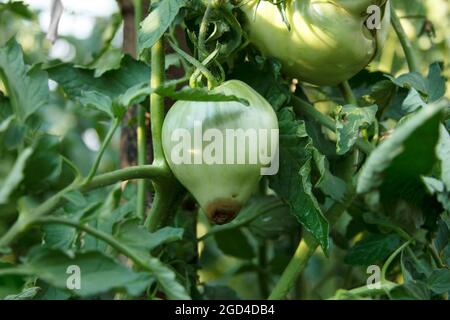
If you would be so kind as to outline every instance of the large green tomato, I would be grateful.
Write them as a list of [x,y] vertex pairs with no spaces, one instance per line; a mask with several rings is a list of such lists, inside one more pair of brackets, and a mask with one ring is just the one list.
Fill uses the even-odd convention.
[[[244,1],[241,8],[247,17],[249,39],[261,50],[264,55],[275,57],[282,62],[284,72],[288,75],[316,85],[334,85],[350,78],[369,64],[385,41],[389,27],[390,13],[389,0],[286,0],[286,16],[292,31],[288,30],[277,7],[268,1],[261,1],[258,6],[258,0]],[[366,11],[370,5],[379,5],[381,9],[381,28],[369,30],[365,23],[369,15]]]
[[236,80],[231,80],[213,89],[213,92],[237,96],[250,102],[248,106],[240,102],[235,101],[221,102],[205,102],[177,101],[170,109],[164,121],[162,135],[163,147],[166,159],[174,175],[191,193],[196,199],[209,218],[212,223],[221,224],[231,221],[237,214],[257,187],[262,173],[261,169],[269,167],[277,154],[278,144],[278,123],[276,115],[271,106],[263,97],[243,82]]

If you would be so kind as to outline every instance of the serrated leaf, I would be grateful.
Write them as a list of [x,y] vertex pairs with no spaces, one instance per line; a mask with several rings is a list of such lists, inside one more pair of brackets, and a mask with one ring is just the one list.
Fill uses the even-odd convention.
[[370,265],[375,264],[387,258],[390,254],[396,250],[400,243],[400,239],[398,235],[392,234],[388,235],[378,234],[372,234],[358,242],[348,251],[344,261],[348,264],[355,265],[361,265],[366,266]]
[[351,105],[346,105],[341,108],[337,116],[336,123],[337,145],[337,153],[342,155],[348,152],[353,146],[359,137],[359,133],[361,128],[367,127],[373,123],[376,118],[376,114],[378,109],[376,105],[361,108]]
[[412,196],[411,187],[415,190],[418,185],[423,186],[419,176],[426,175],[431,170],[434,165],[436,158],[435,148],[438,141],[440,116],[441,112],[446,106],[446,101],[435,105],[430,105],[420,111],[412,116],[395,130],[393,134],[385,141],[372,153],[362,169],[358,179],[357,188],[357,193],[365,193],[380,188],[382,192],[382,197],[393,198],[400,196],[402,197],[407,195]]
[[280,146],[280,169],[277,175],[270,177],[270,185],[276,192],[289,206],[293,215],[297,217],[298,221],[318,240],[325,252],[327,252],[329,243],[328,234],[329,226],[315,197],[312,192],[312,186],[310,174],[312,162],[313,152],[311,139],[307,135],[304,122],[296,120],[292,110],[284,107],[279,114]]
[[80,289],[69,290],[75,295],[84,297],[106,292],[113,289],[124,289],[130,294],[135,296],[143,292],[152,280],[151,276],[147,273],[141,272],[135,272],[118,263],[111,258],[106,256],[99,252],[92,252],[78,253],[71,258],[60,251],[40,248],[37,252],[33,252],[32,256],[22,265],[17,268],[20,270],[24,270],[28,273],[34,275],[48,283],[58,288],[67,290],[67,281],[71,274],[68,270],[68,266],[75,266],[79,268],[80,274]]
[[10,1],[6,3],[0,3],[0,15],[2,11],[9,11],[22,17],[29,20],[33,19],[35,17],[35,13],[29,9],[29,6],[22,1]]
[[27,148],[21,152],[16,161],[13,167],[9,173],[2,181],[0,189],[0,204],[4,204],[8,202],[10,196],[25,177],[24,172],[26,165],[27,161],[33,152],[33,148]]
[[413,73],[409,73],[398,76],[400,77],[395,78],[389,75],[384,75],[388,78],[396,85],[399,87],[409,89],[414,88],[422,93],[427,94],[428,85],[428,81],[421,74],[417,72],[411,72]]
[[428,278],[427,280],[427,284],[432,291],[437,294],[442,294],[448,292],[450,292],[450,270],[448,269],[437,269],[439,270],[434,270]]
[[85,106],[86,107],[93,108],[106,113],[107,114],[113,119],[114,115],[112,109],[112,102],[111,98],[106,95],[98,93],[99,92],[93,91],[83,91],[79,100],[81,104]]
[[70,99],[76,100],[81,98],[83,92],[95,91],[98,94],[105,95],[113,99],[124,93],[130,88],[136,85],[144,83],[148,83],[149,79],[150,69],[146,64],[135,60],[126,54],[121,61],[120,69],[106,72],[100,77],[95,77],[94,71],[78,67],[74,65],[65,63],[49,66],[46,69],[50,78],[57,82],[64,90]]
[[130,105],[136,104],[140,103],[145,100],[145,98],[151,94],[152,92],[151,88],[149,87],[147,83],[141,83],[129,88],[126,92],[121,95],[116,99],[117,103],[121,106],[127,107]]
[[34,112],[48,103],[49,96],[48,79],[47,74],[37,67],[29,68],[24,62],[22,49],[13,37],[4,46],[0,48],[0,78],[5,84],[8,89],[8,94],[17,119],[23,123]]
[[180,9],[186,5],[188,1],[182,0],[166,0],[159,2],[158,6],[152,10],[148,16],[141,22],[138,32],[138,55],[141,55],[142,51],[147,48],[151,48],[165,32],[170,26],[177,15]]
[[175,100],[190,101],[208,101],[219,102],[236,101],[248,106],[249,102],[245,99],[238,97],[234,95],[229,95],[208,90],[204,88],[194,88],[186,87],[180,90],[176,90],[176,86],[171,84],[159,87],[155,89],[155,93],[165,97],[169,97]]

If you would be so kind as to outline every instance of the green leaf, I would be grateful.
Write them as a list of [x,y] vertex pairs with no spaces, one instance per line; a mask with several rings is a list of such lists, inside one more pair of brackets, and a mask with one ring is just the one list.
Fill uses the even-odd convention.
[[293,215],[291,214],[288,206],[275,197],[269,197],[259,198],[259,197],[254,200],[253,209],[248,208],[256,213],[264,211],[264,214],[259,215],[257,218],[252,220],[248,225],[249,230],[255,235],[263,239],[276,239],[284,235],[298,231],[300,226]]
[[4,11],[9,11],[22,17],[23,18],[30,20],[34,18],[35,16],[34,12],[29,9],[29,6],[22,1],[14,1],[12,2],[10,1],[6,3],[0,3],[0,14]]
[[390,79],[393,83],[399,87],[409,89],[414,88],[422,93],[427,94],[428,85],[428,81],[421,74],[417,72],[411,72],[413,73],[409,73],[398,76],[400,77],[395,78],[389,75],[385,76]]
[[355,244],[352,248],[349,249],[345,258],[345,263],[353,265],[359,265],[366,266],[370,265],[375,264],[387,258],[390,254],[396,250],[400,243],[400,239],[398,235],[392,234],[387,235],[379,234],[371,234]]
[[41,107],[47,105],[49,97],[48,80],[47,74],[39,69],[37,66],[30,68],[24,63],[23,54],[21,47],[13,37],[4,46],[0,48],[0,78],[6,86],[10,101],[17,119],[23,123],[32,114]]
[[342,155],[348,152],[353,146],[359,137],[360,129],[365,128],[372,124],[376,118],[378,107],[374,105],[362,108],[351,105],[346,105],[341,107],[336,117],[337,150],[338,154]]
[[16,161],[13,167],[9,173],[8,176],[3,179],[0,179],[1,183],[0,192],[0,204],[6,204],[8,201],[10,196],[21,182],[24,178],[24,172],[27,161],[33,152],[33,148],[27,148],[21,152]]
[[212,101],[219,102],[236,101],[248,106],[249,104],[247,100],[233,95],[228,95],[221,93],[210,91],[204,88],[194,88],[186,87],[180,90],[176,90],[176,86],[172,84],[167,84],[169,85],[162,86],[155,89],[155,93],[165,97],[169,97],[175,100],[192,101]]
[[60,251],[41,248],[34,252],[24,264],[18,267],[18,271],[23,270],[30,274],[34,275],[48,283],[58,288],[68,290],[67,285],[71,273],[67,271],[70,266],[75,266],[79,268],[81,284],[80,289],[69,290],[75,295],[84,297],[106,292],[113,289],[124,289],[130,294],[136,296],[143,292],[152,280],[151,276],[147,273],[141,272],[135,272],[118,263],[111,258],[106,256],[99,252],[92,252],[78,253],[71,258]]
[[271,104],[274,109],[278,111],[290,98],[291,93],[290,92],[288,86],[285,85],[281,75],[281,64],[275,59],[268,59],[264,60],[260,59],[256,59],[257,61],[242,62],[234,67],[231,78],[241,80],[249,85],[259,93]]
[[139,225],[137,220],[128,220],[121,224],[120,225],[116,235],[116,238],[124,244],[137,250],[141,250],[145,252],[150,252],[157,247],[167,243],[176,241],[182,239],[184,230],[180,228],[165,227],[153,233],[148,232],[143,226]]
[[117,70],[120,68],[122,59],[123,59],[124,55],[121,49],[117,48],[111,48],[105,51],[90,64],[89,67],[95,70],[94,75],[96,78],[101,77],[105,73],[112,70]]
[[435,62],[435,63],[431,64],[429,68],[428,81],[428,102],[430,103],[434,102],[438,100],[444,96],[446,91],[446,80],[442,73],[439,63]]
[[450,192],[450,139],[450,135],[442,124],[440,127],[440,137],[437,149],[437,155],[441,163],[441,178],[445,185],[448,192]]
[[376,149],[370,156],[362,169],[358,179],[357,188],[357,193],[365,193],[380,188],[382,192],[381,196],[389,199],[406,196],[406,195],[415,196],[411,190],[416,190],[419,186],[423,186],[419,176],[425,175],[431,171],[436,159],[436,154],[435,150],[439,136],[439,125],[441,112],[447,104],[443,101],[442,103],[430,105],[412,116],[395,130],[393,134]]
[[426,107],[426,103],[425,102],[415,88],[411,88],[408,95],[405,99],[402,104],[401,109],[404,114],[406,114],[414,112],[420,108],[422,107]]
[[60,138],[56,136],[46,134],[41,136],[35,145],[33,153],[28,160],[24,173],[25,174],[24,183],[28,191],[37,192],[48,189],[51,183],[61,176],[62,159],[59,152],[60,148]]
[[152,92],[151,88],[149,87],[147,83],[141,83],[129,88],[126,92],[119,96],[116,100],[119,105],[125,107],[127,107],[131,105],[140,103],[145,100],[145,98],[151,94]]
[[43,225],[42,229],[44,234],[43,238],[45,246],[52,249],[58,249],[62,251],[68,251],[72,246],[76,238],[77,233],[75,229],[69,226],[62,225],[56,224]]
[[215,234],[215,239],[217,244],[219,248],[224,254],[232,256],[243,259],[250,259],[254,257],[254,251],[248,239],[244,233],[240,229],[236,228],[220,232]]
[[106,95],[98,93],[99,92],[93,91],[82,91],[81,94],[80,103],[85,106],[88,107],[93,108],[106,113],[107,114],[112,118],[114,118],[114,115],[112,109],[112,102],[111,98]]
[[400,286],[395,287],[390,293],[390,297],[395,300],[431,300],[431,293],[426,284],[420,281],[411,280]]
[[328,234],[329,226],[312,191],[312,184],[310,175],[311,171],[313,148],[311,140],[307,135],[304,122],[296,120],[292,109],[285,108],[280,111],[278,116],[279,120],[280,140],[280,169],[277,175],[270,177],[270,186],[289,206],[293,215],[297,217],[298,221],[317,239],[323,248],[324,252],[328,252],[328,247],[329,243]]
[[170,26],[177,15],[180,9],[186,5],[188,1],[182,0],[167,0],[159,2],[156,8],[152,9],[150,13],[141,23],[138,32],[138,55],[140,55],[144,49],[152,47]]
[[113,99],[126,92],[129,88],[142,83],[148,83],[149,79],[150,69],[146,64],[136,61],[132,57],[125,55],[121,62],[120,69],[106,72],[99,78],[95,77],[94,71],[77,67],[71,64],[63,63],[57,64],[46,68],[50,78],[57,82],[64,90],[70,99],[76,100],[83,97],[83,92],[87,92],[94,91],[98,94],[105,95]]
[[28,300],[33,299],[40,290],[40,287],[31,287],[23,290],[21,293],[13,295],[9,295],[4,298],[4,300]]
[[442,294],[448,292],[450,292],[450,270],[448,269],[437,269],[439,270],[434,270],[428,278],[427,280],[427,284],[432,291],[437,294]]

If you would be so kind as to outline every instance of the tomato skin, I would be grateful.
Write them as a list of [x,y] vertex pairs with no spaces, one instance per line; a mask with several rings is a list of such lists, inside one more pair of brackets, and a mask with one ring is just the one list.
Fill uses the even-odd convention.
[[[292,30],[288,30],[277,7],[267,1],[262,1],[258,4],[258,0],[249,0],[241,8],[247,17],[247,25],[249,40],[255,44],[265,56],[275,57],[282,62],[284,74],[317,85],[335,85],[350,78],[367,66],[384,44],[389,27],[390,13],[389,1],[384,0],[332,0],[328,1],[316,0],[286,0],[286,15]],[[366,9],[371,4],[381,4],[385,3],[381,29],[370,31],[365,24],[367,16]]]
[[[199,164],[188,164],[175,161],[173,153],[179,140],[173,139],[173,133],[178,129],[187,130],[193,138],[195,135],[195,123],[201,122],[203,135],[208,129],[217,129],[225,138],[227,129],[255,129],[278,130],[278,123],[276,115],[269,103],[248,85],[238,80],[230,80],[217,87],[213,91],[246,99],[251,105],[247,106],[239,102],[204,102],[178,101],[171,107],[164,121],[162,134],[163,148],[168,163],[174,175],[196,199],[209,218],[211,222],[218,224],[227,223],[233,219],[258,186],[263,165],[259,162],[251,164],[224,164],[215,164],[208,164],[204,161]],[[194,154],[202,154],[210,141],[198,147],[192,142],[190,152]],[[255,150],[246,147],[246,158]],[[224,155],[229,150],[225,149]],[[276,144],[278,148],[278,138]]]

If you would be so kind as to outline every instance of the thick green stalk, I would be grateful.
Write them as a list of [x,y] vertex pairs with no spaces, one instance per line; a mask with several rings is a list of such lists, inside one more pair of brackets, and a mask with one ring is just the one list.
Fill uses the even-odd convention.
[[165,181],[157,181],[155,184],[155,195],[150,212],[145,222],[145,227],[151,232],[157,231],[160,227],[164,226],[167,222],[175,213],[176,208],[180,203],[181,199],[184,194],[181,185],[175,180],[167,180]]
[[[153,146],[154,164],[165,166],[167,165],[165,159],[162,144],[162,128],[165,114],[164,105],[164,98],[156,93],[151,93],[150,98],[151,129],[152,133]],[[164,43],[164,39],[162,36],[154,45],[151,50],[151,74],[150,85],[153,90],[164,84],[165,78],[165,62]]]
[[400,20],[397,15],[393,5],[393,1],[391,1],[391,23],[393,27],[402,46],[408,65],[410,72],[416,72],[420,73],[420,67],[417,56],[412,45],[407,36],[401,24]]
[[[306,266],[308,261],[315,252],[319,245],[319,243],[310,233],[305,231],[304,235],[297,248],[293,256],[270,295],[268,299],[271,300],[280,300],[284,299],[293,287],[296,281]],[[353,191],[351,191],[346,202],[340,203],[336,202],[327,212],[326,215],[330,225],[333,225],[336,221],[352,202],[355,195]]]
[[[145,109],[142,105],[138,105],[138,115],[137,138],[138,166],[146,165],[146,157],[147,153],[146,142],[146,128],[145,113]],[[136,208],[137,216],[141,219],[145,219],[146,195],[146,189],[145,191],[146,182],[143,178],[137,182],[137,210]]]

